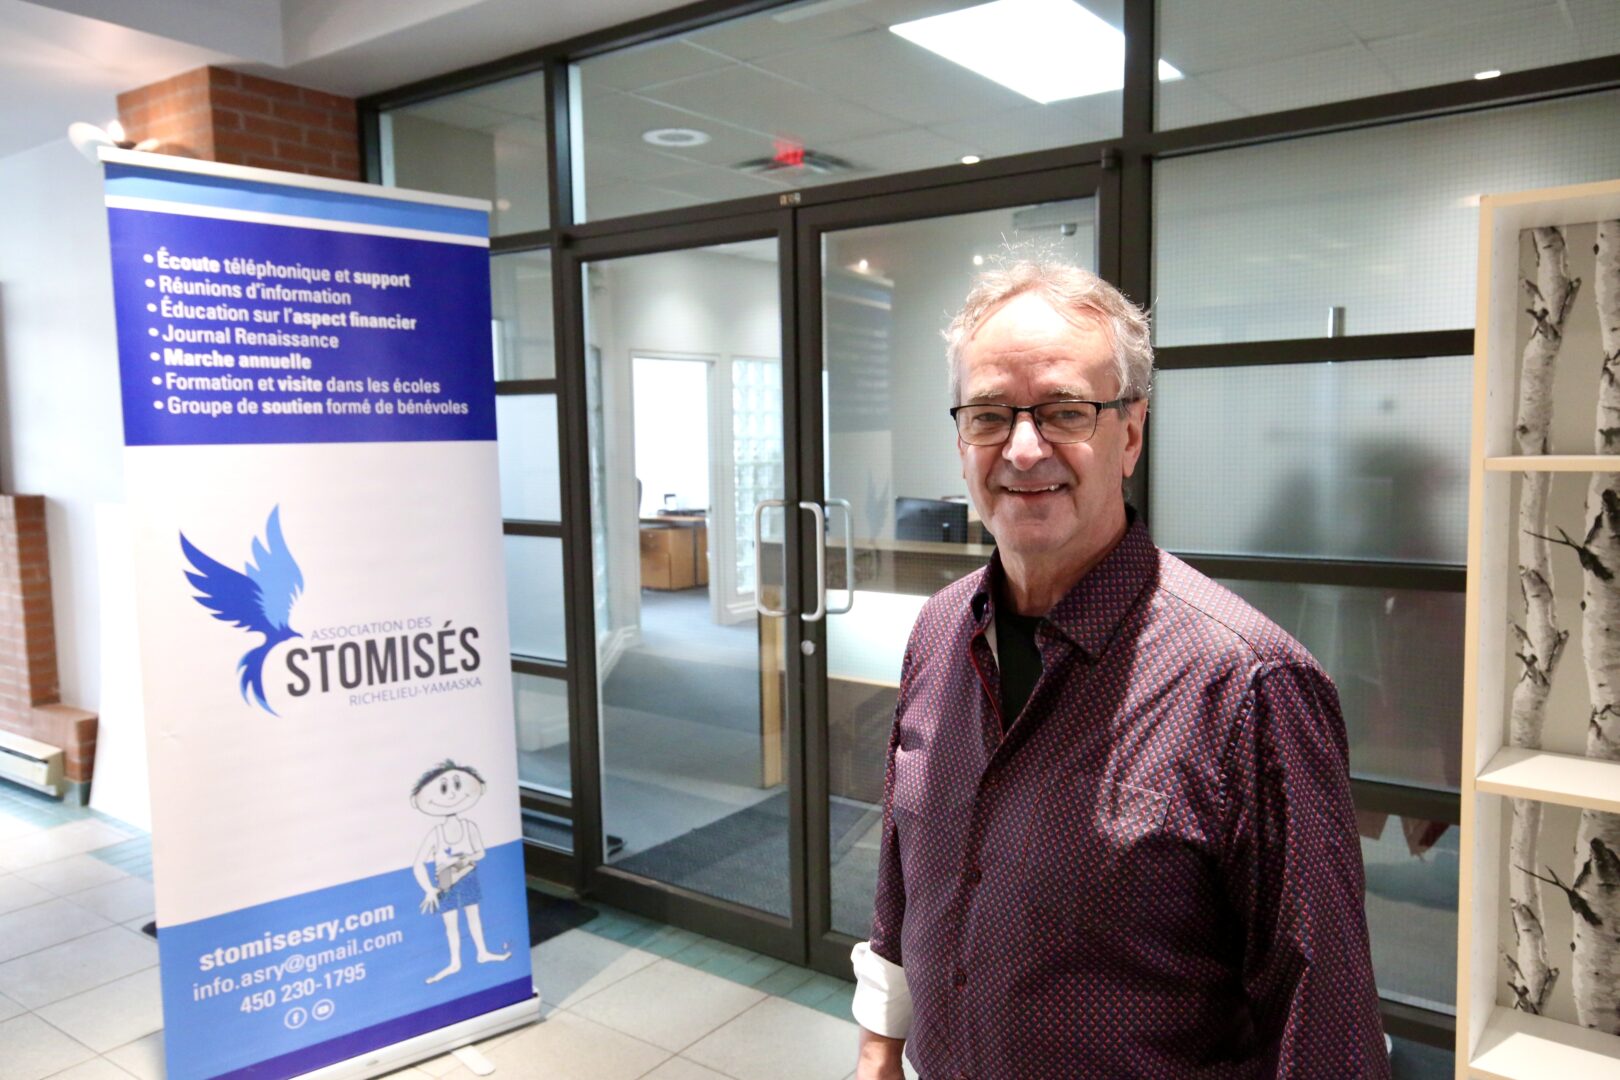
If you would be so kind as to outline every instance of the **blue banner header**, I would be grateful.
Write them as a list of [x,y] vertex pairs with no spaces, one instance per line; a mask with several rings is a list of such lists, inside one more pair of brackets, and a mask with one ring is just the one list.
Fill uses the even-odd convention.
[[[109,213],[127,445],[151,445],[494,440],[495,434],[492,340],[489,321],[467,313],[490,311],[488,252],[481,246],[113,206]],[[383,217],[371,200],[336,195],[358,212]],[[400,203],[399,219],[446,209]],[[208,189],[187,173],[172,180],[200,192]],[[300,188],[263,199],[302,199]]]

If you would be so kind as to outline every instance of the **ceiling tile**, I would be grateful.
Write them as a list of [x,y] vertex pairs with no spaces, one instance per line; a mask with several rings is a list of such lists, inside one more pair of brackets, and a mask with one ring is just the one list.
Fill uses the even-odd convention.
[[707,168],[661,178],[656,182],[659,189],[675,191],[699,197],[706,202],[779,193],[797,186],[790,182],[774,180],[719,168]]
[[[740,129],[708,117],[699,116],[635,96],[618,94],[587,103],[583,111],[582,125],[587,142],[587,162],[591,146],[612,145],[627,153],[651,152],[699,163],[727,165],[773,152],[772,139],[759,133]],[[689,148],[653,148],[641,139],[646,131],[661,128],[692,128],[710,135],[709,143]]]
[[988,118],[935,125],[932,130],[943,137],[974,144],[982,157],[1000,156],[1117,137],[1121,130],[1121,93],[1113,92],[1044,105],[1032,104]]
[[588,97],[605,89],[636,90],[731,65],[731,59],[707,50],[694,47],[683,40],[665,40],[588,59],[578,64],[582,90]]
[[1316,54],[1337,47],[1355,45],[1356,37],[1338,20],[1324,14],[1325,4],[1307,4],[1292,0],[1223,0],[1219,4],[1193,0],[1161,3],[1157,28],[1160,55],[1187,75],[1249,67],[1257,61],[1270,61],[1293,56]]
[[1157,126],[1163,130],[1221,121],[1246,115],[1245,109],[1225,97],[1200,77],[1193,76],[1159,85],[1156,108]]
[[711,117],[770,136],[797,139],[809,147],[832,141],[898,129],[902,124],[862,106],[803,88],[758,70],[737,67],[699,76],[662,87],[653,95],[654,99],[701,116]]
[[1371,41],[1403,36],[1426,31],[1450,31],[1461,36],[1469,36],[1475,24],[1508,15],[1529,13],[1538,9],[1554,18],[1559,18],[1557,0],[1422,0],[1421,4],[1406,0],[1355,0],[1331,4],[1332,15],[1363,40]]
[[932,124],[1005,111],[1028,103],[1030,99],[885,30],[874,30],[834,42],[761,60],[758,67],[843,98],[867,103],[879,112],[915,124]]
[[622,148],[618,144],[587,139],[585,146],[586,183],[591,186],[609,180],[655,180],[664,176],[689,171],[694,165],[690,160],[659,152],[646,145]]
[[707,201],[684,193],[661,189],[647,184],[621,182],[590,188],[587,198],[587,219],[592,221],[700,204]]
[[814,46],[837,38],[871,29],[872,22],[856,14],[863,5],[847,9],[836,9],[812,3],[757,14],[726,22],[686,35],[685,41],[745,62],[770,55]]
[[1396,74],[1403,86],[1413,87],[1467,80],[1480,70],[1520,71],[1580,58],[1584,53],[1582,40],[1556,10],[1511,13],[1470,23],[1464,31],[1451,26],[1374,42],[1371,47],[1384,65]]
[[1400,89],[1365,46],[1357,44],[1240,68],[1206,73],[1199,81],[1250,114],[1259,114],[1357,97],[1386,93]]

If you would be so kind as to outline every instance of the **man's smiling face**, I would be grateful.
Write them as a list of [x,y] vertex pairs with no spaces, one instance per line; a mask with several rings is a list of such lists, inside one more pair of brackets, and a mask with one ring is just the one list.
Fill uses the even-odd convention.
[[418,809],[427,814],[443,816],[461,812],[475,804],[482,795],[483,785],[479,780],[459,769],[452,769],[434,778],[416,794],[414,801]]
[[[1013,434],[1000,446],[975,446],[958,441],[965,479],[974,503],[1006,559],[1026,561],[1052,568],[1080,567],[1104,553],[1124,528],[1123,480],[1130,475],[1141,452],[1145,402],[1136,402],[1125,411],[1103,410],[1089,442],[1053,445],[1037,432],[1030,414],[1019,414]],[[961,404],[990,403],[1026,405],[1067,398],[1107,401],[1120,395],[1110,339],[1094,320],[1070,321],[1037,293],[1016,295],[984,321],[960,353]]]

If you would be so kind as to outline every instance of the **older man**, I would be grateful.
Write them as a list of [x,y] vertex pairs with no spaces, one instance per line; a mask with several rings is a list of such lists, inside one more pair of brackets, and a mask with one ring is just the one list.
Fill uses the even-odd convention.
[[925,1080],[1036,1078],[1352,1078],[1388,1076],[1363,909],[1363,876],[1348,780],[1344,727],[1333,683],[1299,644],[1228,591],[1157,548],[1122,496],[1141,454],[1152,363],[1146,316],[1110,286],[1085,270],[1026,262],[982,277],[947,333],[959,452],[968,489],[998,548],[989,565],[930,598],[908,641],[890,747],[872,938],[855,949],[861,1080],[900,1077],[902,1047]]

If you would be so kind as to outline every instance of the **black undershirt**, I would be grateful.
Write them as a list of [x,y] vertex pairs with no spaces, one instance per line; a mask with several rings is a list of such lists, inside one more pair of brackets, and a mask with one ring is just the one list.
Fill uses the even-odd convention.
[[1023,711],[1042,671],[1042,662],[1035,635],[1044,618],[1019,615],[1013,612],[1009,603],[998,603],[995,615],[997,658],[1000,675],[1001,714],[1004,733]]

